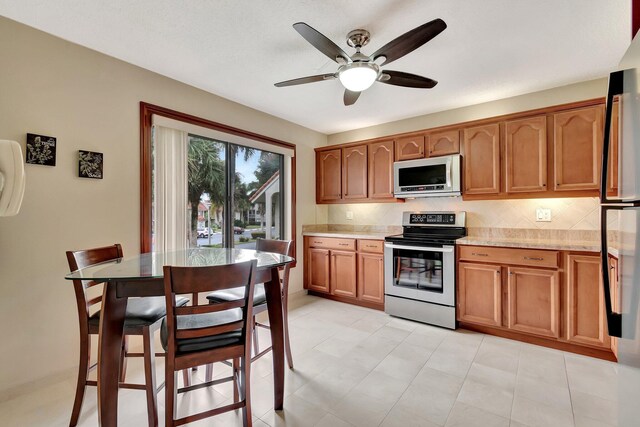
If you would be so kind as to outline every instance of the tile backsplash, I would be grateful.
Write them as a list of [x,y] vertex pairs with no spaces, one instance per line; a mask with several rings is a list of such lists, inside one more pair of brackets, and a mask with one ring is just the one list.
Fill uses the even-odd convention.
[[[449,198],[425,198],[409,200],[405,203],[376,203],[328,205],[328,223],[333,224],[376,225],[401,225],[402,211],[467,211],[467,227],[573,230],[599,230],[599,200],[593,197],[583,198],[532,199],[477,201],[462,201],[461,197]],[[536,208],[551,208],[551,222],[536,222]],[[347,212],[353,212],[353,220],[347,220]],[[611,223],[610,227],[614,228],[618,225]]]

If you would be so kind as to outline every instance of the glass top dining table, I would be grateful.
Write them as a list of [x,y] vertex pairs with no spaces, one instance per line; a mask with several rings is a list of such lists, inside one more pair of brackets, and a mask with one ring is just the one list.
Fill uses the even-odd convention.
[[295,260],[291,257],[275,253],[265,252],[247,249],[209,248],[193,248],[189,249],[167,252],[151,252],[132,257],[128,257],[93,265],[73,272],[64,277],[69,280],[83,280],[104,281],[154,279],[163,279],[163,266],[167,265],[183,267],[215,266],[239,263],[256,259],[258,269],[264,269],[282,266]]
[[164,296],[163,269],[165,265],[188,267],[215,266],[233,264],[257,259],[256,283],[264,283],[268,312],[272,345],[274,393],[274,409],[279,410],[283,408],[284,388],[284,358],[283,311],[279,268],[295,260],[291,257],[280,254],[247,249],[205,248],[194,248],[184,250],[165,252],[152,252],[93,265],[73,272],[64,277],[68,280],[76,280],[104,282],[98,342],[98,418],[101,426],[116,426],[118,422],[118,376],[123,334],[124,318],[128,297]]

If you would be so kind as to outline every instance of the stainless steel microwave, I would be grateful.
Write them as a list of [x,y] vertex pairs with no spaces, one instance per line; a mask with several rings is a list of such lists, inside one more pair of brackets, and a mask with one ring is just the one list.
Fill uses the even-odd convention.
[[437,197],[457,196],[461,195],[461,155],[450,155],[440,157],[403,161],[394,163],[394,195],[398,198]]

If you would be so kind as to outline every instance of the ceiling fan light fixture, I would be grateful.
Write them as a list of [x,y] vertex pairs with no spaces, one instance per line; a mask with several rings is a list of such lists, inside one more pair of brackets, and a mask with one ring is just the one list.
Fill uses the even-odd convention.
[[338,74],[339,80],[346,89],[355,92],[359,92],[367,89],[377,80],[379,73],[379,68],[376,63],[368,62],[354,62],[340,67]]

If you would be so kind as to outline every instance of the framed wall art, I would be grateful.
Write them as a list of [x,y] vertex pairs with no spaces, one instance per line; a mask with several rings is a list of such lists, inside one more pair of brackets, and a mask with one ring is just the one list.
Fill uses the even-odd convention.
[[103,153],[79,150],[79,162],[78,173],[80,178],[103,179],[103,165],[104,157]]
[[27,133],[26,152],[26,164],[35,164],[49,166],[55,166],[56,162],[56,138],[42,135]]

